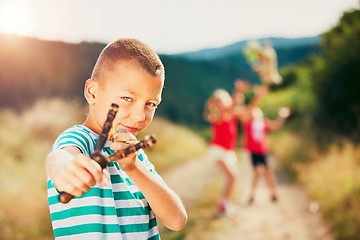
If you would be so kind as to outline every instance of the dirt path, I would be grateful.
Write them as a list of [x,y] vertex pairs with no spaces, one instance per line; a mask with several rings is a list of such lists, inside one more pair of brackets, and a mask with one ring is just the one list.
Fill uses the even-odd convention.
[[[186,240],[195,240],[199,239],[216,240],[237,240],[237,239],[250,240],[334,240],[328,228],[317,211],[317,205],[309,200],[304,192],[298,185],[279,179],[278,180],[278,188],[279,201],[273,204],[269,199],[268,193],[265,185],[262,181],[258,186],[255,203],[249,206],[246,201],[248,196],[251,177],[251,167],[246,155],[241,155],[239,167],[239,178],[237,190],[238,202],[234,206],[234,214],[230,217],[214,218],[201,233],[189,231],[186,236]],[[163,176],[167,182],[182,198],[186,207],[191,209],[198,196],[204,189],[207,184],[214,179],[214,174],[218,174],[213,166],[205,159],[199,159],[201,160],[191,161],[180,167],[164,175]]]

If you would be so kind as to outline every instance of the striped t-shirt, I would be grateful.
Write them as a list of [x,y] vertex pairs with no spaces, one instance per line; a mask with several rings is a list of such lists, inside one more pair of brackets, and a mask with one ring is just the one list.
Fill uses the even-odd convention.
[[[131,239],[137,240],[150,239],[160,239],[156,218],[144,196],[127,175],[119,166],[118,162],[110,162],[107,167],[110,175],[110,185],[103,187],[98,183],[80,197],[75,197],[68,203],[64,204],[60,202],[58,198],[59,194],[52,180],[48,178],[48,200],[54,236],[58,240],[66,240],[70,239],[83,240],[104,239],[108,240]],[[86,127],[81,125],[77,125],[66,130],[58,137],[53,146],[52,150],[63,148],[67,146],[75,146],[79,148],[84,155],[89,156],[95,151],[98,135]],[[154,174],[161,179],[148,159],[144,151],[140,149],[137,153],[138,159]],[[109,147],[109,142],[107,142],[101,153],[106,156],[114,153]]]

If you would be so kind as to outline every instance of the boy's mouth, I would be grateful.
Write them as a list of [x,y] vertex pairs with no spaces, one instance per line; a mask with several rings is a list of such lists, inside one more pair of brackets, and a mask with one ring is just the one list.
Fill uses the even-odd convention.
[[126,128],[128,132],[132,133],[136,133],[139,132],[139,128],[125,126],[125,128]]
[[119,124],[114,130],[114,134],[121,133],[131,133],[133,134],[138,133],[140,132],[140,128],[127,126],[122,124]]
[[115,138],[117,138],[116,142],[121,142],[129,144],[134,144],[138,142],[135,138],[136,141],[130,140],[120,140],[115,136],[130,134],[135,136],[140,132],[140,128],[126,126],[122,124],[113,124],[113,125],[110,131],[109,140],[111,141],[115,141]]
[[120,133],[128,133],[129,131],[125,128],[117,128],[115,129],[114,130],[114,135]]

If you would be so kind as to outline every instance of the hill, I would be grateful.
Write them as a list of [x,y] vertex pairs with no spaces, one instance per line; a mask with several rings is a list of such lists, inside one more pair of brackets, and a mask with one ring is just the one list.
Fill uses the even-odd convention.
[[[0,107],[21,109],[30,105],[37,99],[49,97],[78,98],[82,100],[83,84],[89,77],[98,55],[105,44],[84,42],[77,44],[40,40],[32,38],[0,34]],[[241,53],[241,49],[247,41],[240,42],[217,49],[207,49],[196,52],[171,55],[160,55],[166,69],[166,80],[163,101],[158,111],[159,115],[170,119],[175,122],[196,126],[204,124],[202,117],[204,102],[215,88],[223,87],[228,90],[232,89],[233,83],[236,78],[244,78],[254,82],[258,81],[257,77],[245,61]],[[287,39],[270,38],[278,52],[279,65],[283,66],[301,61],[312,54],[319,54],[319,36],[311,38]]]
[[82,90],[83,84],[90,74],[97,57],[104,45],[96,43],[90,43],[70,44],[61,42],[45,41],[32,38],[0,34],[0,107],[6,107],[20,109],[28,106],[34,102],[37,98],[54,97],[72,98],[76,95],[82,94]]
[[[192,60],[212,60],[226,58],[227,56],[241,53],[247,44],[249,40],[243,40],[227,46],[217,48],[205,49],[200,50],[191,52],[183,53],[178,54],[174,55]],[[315,46],[319,44],[321,36],[312,36],[314,37],[294,38],[262,38],[257,40],[261,42],[265,40],[269,40],[276,51],[288,50],[311,46]]]

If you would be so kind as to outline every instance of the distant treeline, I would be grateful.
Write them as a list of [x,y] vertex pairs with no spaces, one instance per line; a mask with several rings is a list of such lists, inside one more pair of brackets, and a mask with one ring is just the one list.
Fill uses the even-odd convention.
[[85,80],[89,77],[97,56],[104,45],[93,43],[70,44],[59,42],[43,41],[30,38],[5,35],[0,35],[0,107],[19,108],[27,107],[39,98],[57,96],[66,98],[70,98],[81,93],[81,89]]
[[[97,43],[85,43],[74,44],[40,40],[31,38],[0,34],[0,107],[19,109],[26,107],[39,98],[49,97],[78,98],[82,101],[83,84],[89,77],[98,55],[105,44]],[[166,69],[166,80],[163,98],[164,100],[158,110],[158,114],[177,122],[195,126],[203,124],[203,106],[204,102],[214,89],[222,87],[230,91],[236,78],[245,78],[252,82],[259,82],[258,78],[252,71],[242,55],[241,48],[236,50],[222,54],[217,58],[194,60],[185,56],[173,55],[160,55]],[[319,45],[315,43],[307,43],[298,46],[290,47],[285,43],[283,48],[278,48],[279,64],[283,66],[301,61],[311,55],[319,53]]]

